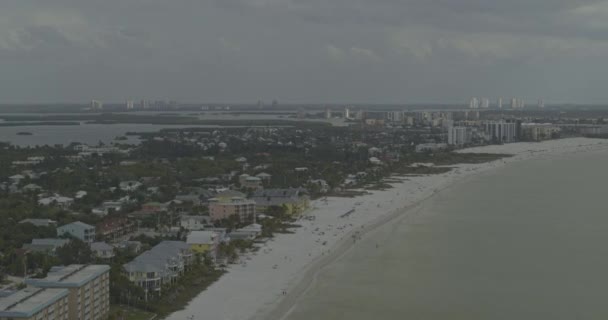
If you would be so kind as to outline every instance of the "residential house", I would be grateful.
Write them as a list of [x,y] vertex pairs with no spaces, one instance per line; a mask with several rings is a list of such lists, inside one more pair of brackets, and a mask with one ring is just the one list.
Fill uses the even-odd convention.
[[167,210],[167,206],[161,203],[157,202],[149,202],[144,204],[143,203],[141,211],[147,213],[156,213]]
[[122,191],[128,192],[132,192],[137,190],[138,189],[144,185],[141,182],[137,181],[122,181],[124,182],[120,182],[119,187]]
[[40,239],[32,239],[31,243],[23,245],[23,249],[26,249],[32,252],[38,252],[47,254],[51,255],[55,255],[57,249],[67,245],[70,241],[69,239],[47,238]]
[[162,286],[174,283],[185,271],[192,262],[193,254],[188,244],[180,241],[163,241],[151,249],[143,253],[130,262],[123,265],[123,270],[130,281],[144,289],[146,301],[149,295],[161,295]]
[[61,226],[57,228],[57,235],[61,237],[62,236],[69,235],[73,237],[81,240],[87,243],[92,243],[95,239],[95,227],[84,223],[79,221]]
[[262,179],[258,177],[251,176],[247,174],[243,174],[239,176],[239,183],[243,188],[254,189],[258,189],[262,188]]
[[201,230],[205,228],[205,226],[209,225],[211,224],[211,220],[209,216],[197,216],[185,215],[180,217],[180,226],[185,229],[188,230]]
[[212,221],[216,221],[228,218],[235,215],[239,217],[240,221],[244,221],[253,220],[256,212],[255,201],[247,199],[243,193],[232,191],[229,190],[218,194],[216,197],[209,200],[209,215]]
[[23,220],[22,220],[18,223],[23,224],[28,223],[38,227],[45,227],[54,226],[58,223],[56,221],[49,219],[25,219]]
[[259,190],[254,193],[251,199],[255,201],[257,212],[267,212],[268,208],[273,206],[284,207],[287,214],[300,214],[309,207],[309,197],[307,191],[302,188],[289,188],[287,189],[271,189]]
[[326,180],[321,179],[318,179],[314,180],[310,180],[309,183],[317,187],[320,193],[326,193],[330,191],[330,187]]
[[43,198],[38,200],[38,204],[43,206],[47,206],[54,205],[64,208],[68,208],[69,207],[73,204],[74,200],[73,198],[56,195],[54,196]]
[[104,242],[93,242],[90,246],[91,249],[97,258],[110,260],[115,256],[114,251],[114,247]]
[[40,192],[42,189],[42,187],[36,184],[31,183],[26,185],[20,189],[24,192]]
[[117,249],[127,250],[135,254],[137,254],[141,251],[142,247],[142,243],[139,241],[132,241],[127,240],[114,244],[114,247]]
[[261,179],[263,183],[269,183],[271,181],[272,175],[269,174],[265,172],[262,172],[255,175],[256,177]]
[[220,235],[213,231],[192,231],[187,237],[186,243],[189,245],[191,250],[196,254],[208,255],[210,257],[214,259],[217,255],[217,249],[220,243]]
[[137,230],[137,224],[131,220],[126,217],[122,216],[111,216],[106,218],[102,221],[96,225],[97,233],[98,238],[107,240],[108,241],[114,241],[124,237]]

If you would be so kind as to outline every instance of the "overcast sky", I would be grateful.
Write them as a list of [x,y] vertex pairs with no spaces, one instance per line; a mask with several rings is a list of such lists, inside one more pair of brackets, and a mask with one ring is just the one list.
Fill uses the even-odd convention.
[[604,103],[608,98],[608,1],[573,0],[0,0],[0,102],[83,102],[93,99],[119,102],[128,99],[172,99],[184,102],[249,102],[278,100],[285,103],[344,102],[400,103],[437,102],[465,103],[471,96],[508,99],[513,96],[557,102]]

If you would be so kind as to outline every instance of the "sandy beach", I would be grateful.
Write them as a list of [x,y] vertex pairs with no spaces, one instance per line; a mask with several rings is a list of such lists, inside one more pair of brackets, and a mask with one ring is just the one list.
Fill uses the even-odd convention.
[[313,201],[311,208],[298,223],[301,227],[294,230],[294,234],[278,235],[260,247],[258,251],[242,257],[240,263],[229,266],[227,274],[191,301],[185,309],[170,315],[167,319],[221,319],[225,320],[248,319],[282,319],[296,303],[298,299],[315,280],[315,275],[325,266],[340,257],[369,232],[399,216],[415,213],[418,205],[438,192],[474,175],[519,161],[534,158],[548,158],[561,155],[608,148],[608,140],[579,138],[574,138],[535,143],[519,143],[471,148],[458,152],[491,153],[505,153],[515,156],[488,163],[459,165],[453,170],[444,174],[425,176],[408,177],[402,182],[392,184],[394,188],[383,191],[373,191],[368,195],[352,198],[330,198]]

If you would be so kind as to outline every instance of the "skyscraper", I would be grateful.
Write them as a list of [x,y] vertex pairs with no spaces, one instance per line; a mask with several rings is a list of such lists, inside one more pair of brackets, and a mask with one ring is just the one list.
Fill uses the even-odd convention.
[[135,109],[134,108],[134,102],[131,100],[127,100],[125,106],[126,104],[126,109],[129,110]]
[[100,101],[96,100],[92,100],[90,104],[90,108],[93,110],[102,110],[103,108],[103,103]]
[[474,97],[470,100],[469,104],[469,108],[472,109],[478,109],[480,105],[478,98]]
[[486,98],[482,98],[480,104],[480,108],[485,109],[489,108],[490,103],[489,99]]
[[543,109],[545,106],[544,100],[542,99],[541,98],[538,102],[538,108]]
[[503,100],[502,97],[499,97],[497,101],[497,107],[498,109],[502,109],[503,104]]

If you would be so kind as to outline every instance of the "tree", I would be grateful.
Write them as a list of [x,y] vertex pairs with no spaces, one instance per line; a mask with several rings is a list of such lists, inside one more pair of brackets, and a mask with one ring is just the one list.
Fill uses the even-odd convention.
[[56,250],[57,257],[58,257],[62,264],[66,265],[73,264],[85,264],[93,262],[93,253],[90,248],[89,245],[78,239],[73,238],[69,243],[61,247]]

